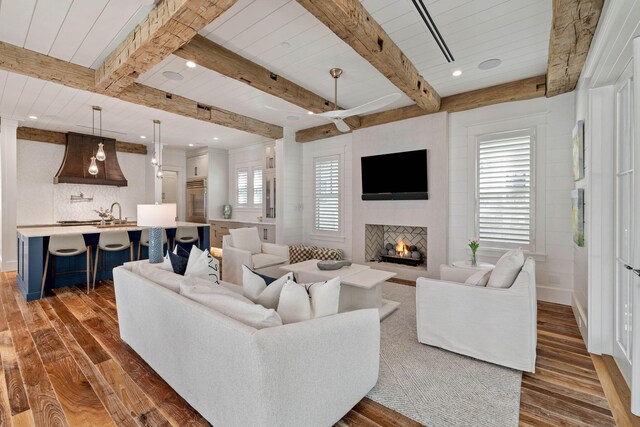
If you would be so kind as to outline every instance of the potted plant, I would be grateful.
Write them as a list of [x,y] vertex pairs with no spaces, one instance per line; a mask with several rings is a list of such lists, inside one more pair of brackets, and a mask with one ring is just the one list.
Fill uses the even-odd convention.
[[471,266],[476,267],[477,265],[477,255],[476,253],[480,245],[479,240],[478,238],[471,238],[473,239],[469,239],[468,246],[470,249],[472,254],[471,259]]

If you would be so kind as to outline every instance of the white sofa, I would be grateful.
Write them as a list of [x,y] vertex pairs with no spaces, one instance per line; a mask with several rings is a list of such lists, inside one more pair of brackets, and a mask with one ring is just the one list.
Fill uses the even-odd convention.
[[242,284],[242,264],[259,273],[272,277],[280,277],[284,273],[278,268],[289,263],[289,247],[285,245],[281,245],[269,243],[261,243],[261,253],[253,254],[249,251],[234,247],[232,235],[227,235],[223,237],[223,251],[222,274],[224,280],[231,283],[238,284]]
[[[380,337],[378,312],[374,309],[353,311],[297,323],[257,330],[155,283],[129,270],[130,265],[114,268],[114,279],[121,338],[149,364],[168,384],[213,425],[220,427],[247,426],[331,426],[365,396],[376,383],[378,378]],[[223,286],[233,290],[241,287],[222,282]]]
[[[535,372],[537,333],[537,311],[535,276],[535,261],[529,257],[510,288],[493,288],[468,285],[456,282],[421,278],[417,279],[416,304],[418,340],[422,343],[442,348],[450,351],[511,368],[529,372]],[[466,279],[458,276],[458,280]],[[474,272],[469,270],[468,275]]]

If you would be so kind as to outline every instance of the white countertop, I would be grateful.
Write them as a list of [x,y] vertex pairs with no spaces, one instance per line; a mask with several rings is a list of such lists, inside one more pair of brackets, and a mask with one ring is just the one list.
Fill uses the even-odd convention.
[[264,226],[276,226],[275,222],[259,221],[249,221],[236,219],[230,218],[232,219],[210,219],[207,221],[218,222],[231,222],[243,224],[259,225]]
[[[54,235],[77,234],[87,234],[108,232],[125,230],[128,231],[138,231],[144,229],[151,228],[134,225],[112,226],[114,227],[101,228],[92,225],[70,226],[62,226],[56,225],[52,226],[18,227],[17,232],[25,237],[41,237]],[[209,224],[186,222],[176,222],[176,226],[195,226],[200,227],[205,226],[209,226]],[[173,227],[165,227],[168,228],[175,228]]]

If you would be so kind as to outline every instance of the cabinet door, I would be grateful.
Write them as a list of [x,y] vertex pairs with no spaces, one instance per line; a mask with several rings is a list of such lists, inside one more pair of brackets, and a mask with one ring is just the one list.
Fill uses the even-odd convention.
[[187,170],[187,179],[197,178],[196,177],[195,171],[197,170],[197,158],[193,157],[194,158],[187,158],[186,162]]
[[199,178],[206,178],[208,174],[208,157],[207,155],[203,155],[196,158],[196,176]]

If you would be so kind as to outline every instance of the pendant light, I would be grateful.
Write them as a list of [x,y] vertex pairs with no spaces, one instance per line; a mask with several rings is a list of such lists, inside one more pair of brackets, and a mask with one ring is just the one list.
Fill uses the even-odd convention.
[[89,173],[94,176],[98,174],[98,168],[96,162],[96,156],[92,156],[90,166],[88,170]]
[[[101,107],[97,106],[93,106],[93,111],[94,121],[95,123],[95,118],[96,112],[99,116],[99,135],[102,140],[102,111]],[[105,161],[106,157],[104,150],[104,145],[101,141],[98,145],[98,150],[96,154],[96,160],[101,161]],[[95,125],[94,127],[94,137],[95,135]]]
[[164,178],[163,177],[162,160],[162,153],[161,130],[161,124],[160,120],[153,120],[154,126],[154,154],[151,161],[152,165],[156,166],[156,177],[160,179]]

